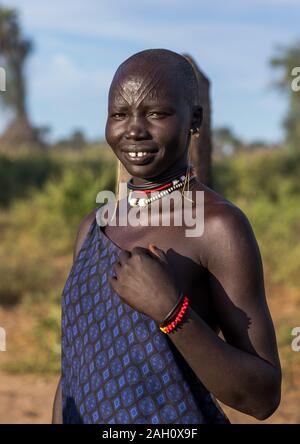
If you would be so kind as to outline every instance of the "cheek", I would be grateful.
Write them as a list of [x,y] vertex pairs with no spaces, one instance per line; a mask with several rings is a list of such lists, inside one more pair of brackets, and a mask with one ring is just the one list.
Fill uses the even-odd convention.
[[170,119],[161,123],[162,124],[158,123],[152,127],[151,131],[153,136],[159,140],[161,144],[167,147],[171,145],[185,144],[187,142],[189,133],[189,129],[184,127],[182,121],[178,118]]
[[107,120],[105,130],[105,137],[108,144],[113,148],[118,142],[122,135],[123,129],[122,131],[120,123],[112,122],[109,120]]
[[111,126],[108,119],[107,121],[106,121],[105,131],[105,135],[106,141],[107,141],[109,145],[110,144],[111,134]]

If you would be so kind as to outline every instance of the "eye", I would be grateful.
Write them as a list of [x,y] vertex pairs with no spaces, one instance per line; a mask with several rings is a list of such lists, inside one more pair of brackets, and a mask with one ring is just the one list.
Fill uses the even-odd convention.
[[126,116],[126,114],[121,112],[119,113],[115,113],[111,114],[111,117],[116,120],[121,120],[125,118]]
[[169,115],[168,113],[161,111],[152,111],[151,113],[150,111],[148,115],[152,118],[158,119],[163,118]]

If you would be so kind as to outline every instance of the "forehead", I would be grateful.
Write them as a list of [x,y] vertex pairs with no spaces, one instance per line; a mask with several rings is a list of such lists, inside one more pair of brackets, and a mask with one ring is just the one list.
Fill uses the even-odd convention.
[[165,103],[180,104],[182,100],[182,86],[178,80],[178,76],[174,74],[174,70],[164,64],[160,66],[140,66],[125,68],[116,73],[110,89],[109,100],[110,104],[114,104],[139,105],[145,103]]

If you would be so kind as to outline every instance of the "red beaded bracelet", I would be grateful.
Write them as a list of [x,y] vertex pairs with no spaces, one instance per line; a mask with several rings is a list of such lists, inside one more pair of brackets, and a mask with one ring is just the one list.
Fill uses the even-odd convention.
[[181,321],[187,309],[189,304],[189,300],[187,296],[184,296],[182,305],[179,311],[174,320],[165,325],[163,323],[159,325],[160,330],[164,333],[169,333],[174,330]]

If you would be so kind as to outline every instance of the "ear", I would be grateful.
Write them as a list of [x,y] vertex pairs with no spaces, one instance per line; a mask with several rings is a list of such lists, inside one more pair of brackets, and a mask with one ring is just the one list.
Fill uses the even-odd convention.
[[203,109],[201,106],[195,105],[192,108],[192,121],[191,128],[200,128],[202,124],[203,120]]

